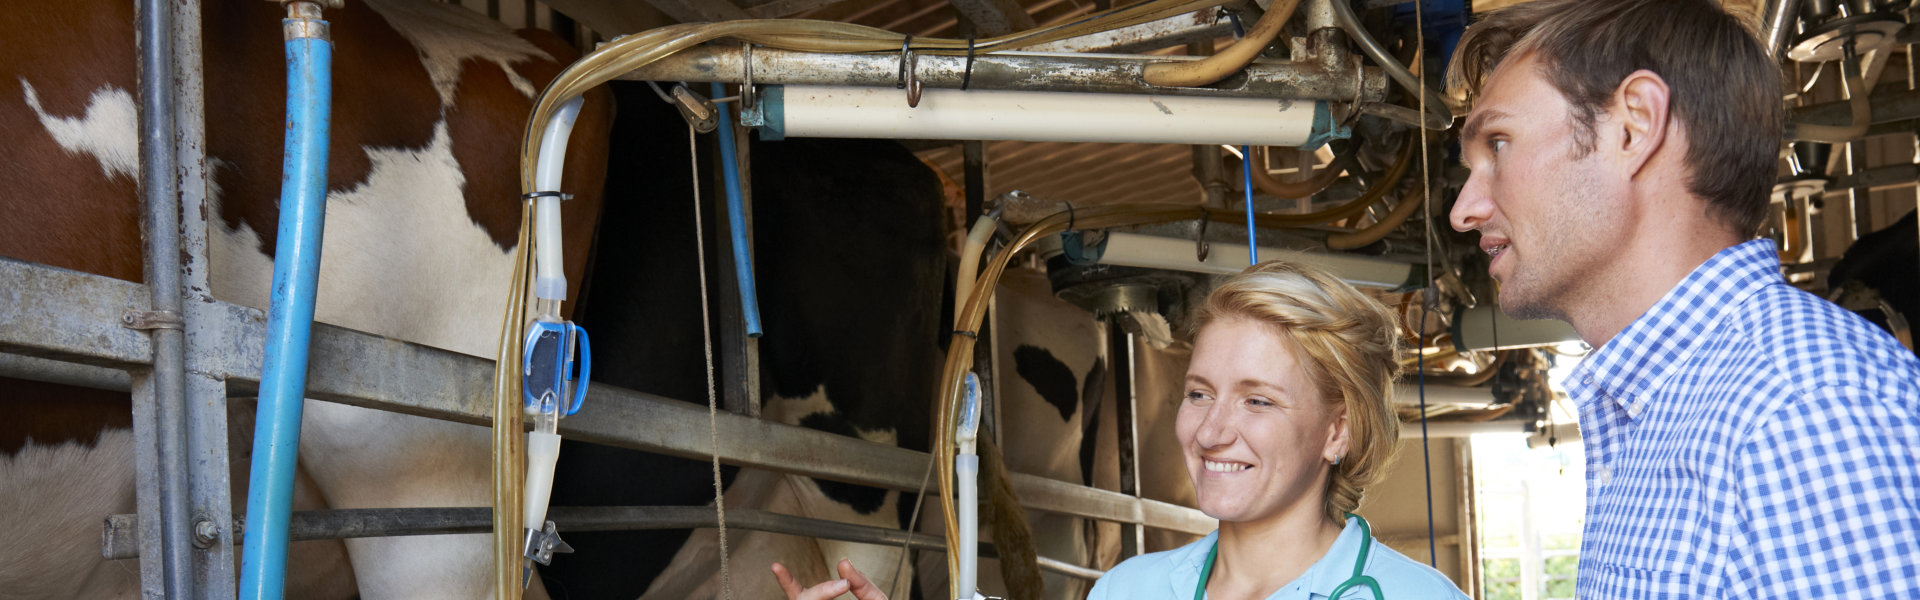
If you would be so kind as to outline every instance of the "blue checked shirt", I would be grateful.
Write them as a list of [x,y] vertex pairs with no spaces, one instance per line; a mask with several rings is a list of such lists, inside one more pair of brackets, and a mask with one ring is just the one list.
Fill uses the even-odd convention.
[[1587,461],[1587,511],[1576,589],[1580,599],[1664,598],[1920,598],[1920,361],[1883,332],[1857,316],[1785,283],[1772,241],[1755,240],[1720,251],[1576,369],[1567,387],[1578,407]]

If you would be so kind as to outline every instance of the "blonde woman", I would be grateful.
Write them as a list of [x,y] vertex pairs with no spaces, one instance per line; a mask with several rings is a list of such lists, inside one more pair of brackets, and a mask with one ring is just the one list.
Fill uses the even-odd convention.
[[[1440,573],[1374,541],[1365,520],[1351,514],[1389,462],[1398,442],[1398,424],[1390,399],[1400,339],[1393,315],[1376,301],[1316,267],[1270,261],[1247,269],[1214,289],[1194,317],[1194,347],[1175,428],[1201,511],[1220,520],[1220,530],[1188,546],[1125,560],[1096,583],[1089,600],[1153,599],[1244,600],[1387,598],[1465,599],[1456,586]],[[850,593],[860,600],[884,600],[885,596],[843,561],[840,578],[805,589],[776,564],[774,570],[791,600],[823,600]]]
[[1127,559],[1095,584],[1090,599],[1180,599],[1467,598],[1445,576],[1374,541],[1365,520],[1351,514],[1389,462],[1398,442],[1398,422],[1390,403],[1400,338],[1394,317],[1384,306],[1322,270],[1299,264],[1268,262],[1250,268],[1215,288],[1193,318],[1194,348],[1175,427],[1201,511],[1220,520],[1220,530],[1186,547]]

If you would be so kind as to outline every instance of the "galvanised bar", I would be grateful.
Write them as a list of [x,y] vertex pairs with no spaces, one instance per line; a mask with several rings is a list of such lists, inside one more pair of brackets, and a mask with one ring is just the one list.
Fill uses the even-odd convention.
[[[342,509],[292,512],[288,530],[290,541],[374,537],[487,533],[491,526],[491,509],[484,507],[447,508]],[[735,509],[728,511],[728,528],[891,546],[907,545],[914,550],[944,552],[943,537],[937,534],[913,533],[890,529],[794,516],[753,509]],[[551,507],[549,515],[564,532],[716,528],[718,517],[711,508],[702,506],[654,506],[650,507]],[[103,557],[110,560],[137,558],[140,550],[134,540],[138,522],[136,515],[112,515],[107,519],[103,533]],[[1041,556],[1040,568],[1086,579],[1098,579],[1104,572]],[[982,544],[983,557],[998,558],[991,544]]]
[[[308,397],[477,425],[489,424],[492,361],[317,323],[313,332]],[[718,418],[721,461],[731,464],[904,491],[918,490],[929,455],[920,452],[739,415],[721,414]],[[571,439],[704,460],[710,451],[704,406],[596,383],[579,417],[564,420],[560,433]],[[1012,485],[1027,507],[1050,512],[1204,534],[1217,525],[1197,510],[1018,473]],[[208,375],[226,380],[234,394],[246,394],[259,380],[265,321],[260,310],[215,301],[206,303],[207,333],[203,356]],[[26,304],[54,312],[25,314],[20,303],[0,303],[0,351],[24,344],[17,336],[38,331],[16,324],[47,319],[86,328],[117,322],[122,309],[109,303],[60,303],[31,299]],[[41,280],[54,279],[67,283],[58,297],[111,297],[137,294],[141,285],[0,258],[0,289],[47,287]],[[55,350],[75,360],[102,362],[125,351],[125,339],[75,338]]]

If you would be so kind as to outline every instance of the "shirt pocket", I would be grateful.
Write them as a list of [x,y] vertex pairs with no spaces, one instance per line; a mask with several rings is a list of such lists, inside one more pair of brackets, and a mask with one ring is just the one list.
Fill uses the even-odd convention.
[[1611,564],[1600,564],[1590,568],[1581,570],[1577,584],[1578,597],[1589,598],[1664,600],[1674,600],[1700,598],[1706,597],[1689,573],[1630,567]]

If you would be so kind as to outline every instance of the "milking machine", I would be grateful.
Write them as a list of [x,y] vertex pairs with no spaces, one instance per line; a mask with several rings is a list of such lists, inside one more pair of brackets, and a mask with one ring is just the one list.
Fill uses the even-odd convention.
[[522,523],[525,532],[522,550],[521,588],[529,584],[534,562],[549,564],[553,554],[571,552],[572,548],[559,538],[555,523],[545,520],[561,438],[556,430],[560,419],[580,411],[590,379],[591,353],[586,331],[561,317],[559,309],[566,296],[567,283],[564,271],[560,202],[567,197],[559,191],[566,144],[584,99],[578,97],[561,106],[545,129],[536,178],[537,191],[526,195],[535,205],[533,318],[528,324],[520,360],[522,406],[525,418],[533,420],[533,429],[527,434]]
[[980,468],[977,447],[981,409],[981,395],[980,382],[977,374],[970,372],[965,375],[964,395],[960,421],[954,435],[957,452],[954,463],[959,519],[958,561],[959,569],[957,588],[961,592],[957,600],[981,600],[977,585],[977,548],[979,503],[978,498],[978,477]]

